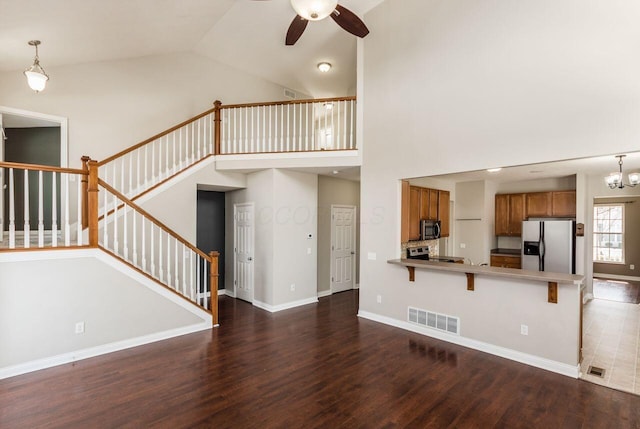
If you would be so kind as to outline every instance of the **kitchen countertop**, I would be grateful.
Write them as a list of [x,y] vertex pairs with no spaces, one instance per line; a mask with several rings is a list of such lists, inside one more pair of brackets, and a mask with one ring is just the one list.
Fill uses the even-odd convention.
[[459,263],[461,262],[463,263],[464,262],[464,258],[463,257],[459,257],[442,255],[436,255],[428,257],[430,258],[428,259],[432,261],[443,262],[451,262],[451,261]]
[[386,261],[388,263],[408,267],[438,271],[444,271],[464,273],[516,279],[540,281],[541,282],[554,282],[568,284],[580,285],[584,281],[584,276],[580,275],[525,270],[519,269],[495,267],[443,262],[419,260],[413,259],[394,259]]
[[521,256],[521,249],[513,249],[501,248],[491,249],[491,255],[504,256]]

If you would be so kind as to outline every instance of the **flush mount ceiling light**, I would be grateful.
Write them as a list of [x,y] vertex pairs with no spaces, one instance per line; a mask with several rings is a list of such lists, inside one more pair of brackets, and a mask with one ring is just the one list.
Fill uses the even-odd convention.
[[338,1],[336,0],[291,0],[291,5],[298,15],[307,20],[316,21],[321,20],[329,16],[336,8]]
[[38,50],[38,46],[42,43],[38,40],[32,40],[27,43],[31,46],[34,46],[36,51],[33,65],[24,71],[24,73],[27,78],[28,83],[29,87],[35,91],[35,92],[39,92],[45,89],[46,83],[49,79],[49,77],[39,63]]
[[625,184],[623,181],[623,175],[622,171],[623,159],[627,155],[617,155],[619,167],[619,171],[611,173],[604,178],[609,188],[613,189],[617,188],[622,189],[626,186],[634,187],[640,183],[640,173],[636,172],[630,173],[628,175],[629,184]]
[[487,169],[486,171],[491,173],[498,172],[502,170],[502,168],[489,168],[491,169]]
[[323,73],[327,73],[332,67],[331,63],[327,62],[321,62],[317,64],[317,68]]

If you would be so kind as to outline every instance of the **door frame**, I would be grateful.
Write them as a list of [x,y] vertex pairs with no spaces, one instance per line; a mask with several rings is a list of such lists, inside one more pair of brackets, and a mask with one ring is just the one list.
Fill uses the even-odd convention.
[[[254,256],[255,254],[255,206],[254,202],[247,202],[243,203],[234,203],[233,206],[233,275],[233,289],[234,297],[238,299],[237,284],[237,233],[237,211],[238,207],[250,207],[254,215],[252,218],[253,220],[253,224],[251,230],[251,240]],[[252,274],[251,276],[253,284],[251,290],[251,298],[249,302],[253,304],[255,299],[255,265],[253,262],[251,265]],[[253,261],[255,263],[255,257]]]
[[353,205],[331,204],[331,213],[330,232],[331,236],[330,243],[330,288],[331,294],[335,293],[333,280],[334,276],[334,236],[335,222],[334,209],[339,208],[353,209],[353,216],[354,226],[352,234],[352,246],[354,250],[354,256],[352,262],[352,269],[353,275],[352,286],[352,290],[356,288],[356,258],[358,257],[357,250],[357,230],[356,232],[357,224],[357,206]]

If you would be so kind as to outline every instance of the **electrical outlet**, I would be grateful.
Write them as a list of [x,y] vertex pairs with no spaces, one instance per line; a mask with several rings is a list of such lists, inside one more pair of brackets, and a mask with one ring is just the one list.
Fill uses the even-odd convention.
[[466,243],[460,243],[460,248],[462,248],[462,249],[466,248]]
[[635,265],[634,264],[630,264],[630,270],[634,270],[635,269]]
[[85,330],[85,326],[84,322],[77,322],[75,325],[75,334],[83,334]]
[[310,255],[312,254],[312,250],[311,248],[307,248],[307,254]]
[[382,299],[381,295],[377,295],[377,303],[380,304],[381,304],[382,300]]
[[528,335],[528,325],[521,324],[521,329],[520,331],[521,335]]
[[295,291],[295,286],[296,288],[295,284],[291,284],[290,289],[292,292]]

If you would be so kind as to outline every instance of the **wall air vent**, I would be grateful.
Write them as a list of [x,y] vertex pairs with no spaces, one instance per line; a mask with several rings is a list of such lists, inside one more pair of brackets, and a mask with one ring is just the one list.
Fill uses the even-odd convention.
[[450,316],[412,307],[408,307],[408,321],[415,324],[435,329],[454,334],[459,335],[459,318]]
[[296,92],[290,89],[284,88],[284,96],[287,98],[292,99],[296,99]]

